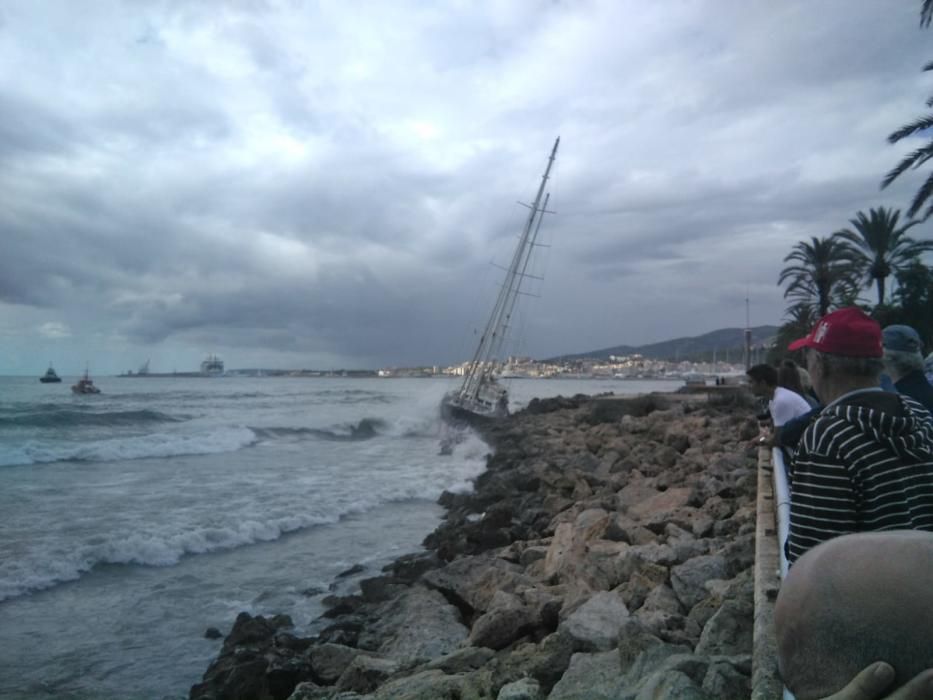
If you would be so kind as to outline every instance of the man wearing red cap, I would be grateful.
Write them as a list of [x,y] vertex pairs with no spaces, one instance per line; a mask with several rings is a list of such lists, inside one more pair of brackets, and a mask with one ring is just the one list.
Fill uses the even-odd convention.
[[825,407],[803,434],[794,458],[790,532],[787,545],[788,561],[793,562],[806,551],[821,542],[843,534],[862,531],[906,529],[933,530],[933,420],[927,411],[911,399],[881,390],[879,383],[883,356],[881,326],[859,309],[851,306],[825,315],[807,337],[790,344],[789,350],[805,349],[807,368],[815,391]]

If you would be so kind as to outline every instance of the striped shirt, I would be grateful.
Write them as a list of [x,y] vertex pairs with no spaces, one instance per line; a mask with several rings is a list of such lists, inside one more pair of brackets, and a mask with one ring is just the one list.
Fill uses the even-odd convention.
[[795,456],[791,501],[791,518],[787,549],[788,559],[791,563],[813,546],[837,536],[853,532],[904,529],[933,530],[933,419],[928,411],[911,399],[887,392],[875,391],[847,396],[828,406],[803,434]]

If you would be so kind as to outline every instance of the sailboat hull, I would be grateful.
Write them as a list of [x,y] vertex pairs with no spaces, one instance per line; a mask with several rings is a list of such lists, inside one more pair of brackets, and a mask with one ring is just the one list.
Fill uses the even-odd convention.
[[472,427],[486,426],[500,421],[509,415],[508,410],[500,404],[493,409],[487,409],[481,406],[467,406],[460,403],[454,392],[445,396],[441,403],[441,419],[452,425],[466,425]]

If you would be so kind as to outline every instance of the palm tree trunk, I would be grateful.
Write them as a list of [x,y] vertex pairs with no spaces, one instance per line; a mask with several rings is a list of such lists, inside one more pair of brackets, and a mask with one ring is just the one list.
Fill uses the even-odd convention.
[[876,281],[878,300],[879,305],[884,305],[885,287],[885,279],[882,277],[877,277]]

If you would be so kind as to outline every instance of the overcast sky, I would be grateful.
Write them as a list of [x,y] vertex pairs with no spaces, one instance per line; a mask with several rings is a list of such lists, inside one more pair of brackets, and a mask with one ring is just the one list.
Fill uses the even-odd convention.
[[[729,1],[414,2],[80,2],[25,0],[0,3],[0,373],[37,374],[52,360],[62,373],[123,371],[151,358],[152,371],[194,370],[209,351],[222,355],[228,367],[369,367],[446,363],[466,359],[493,300],[509,258],[533,196],[555,137],[562,140],[550,186],[551,202],[536,270],[545,277],[521,303],[517,349],[536,357],[654,341],[744,325],[747,290],[753,325],[780,323],[786,305],[776,282],[783,258],[799,239],[831,234],[861,209],[882,205],[905,208],[924,174],[911,173],[882,194],[879,180],[915,142],[890,147],[886,134],[924,112],[933,77],[919,70],[933,55],[933,31],[918,28],[920,0]],[[911,235],[929,239],[933,223],[914,228]]]

